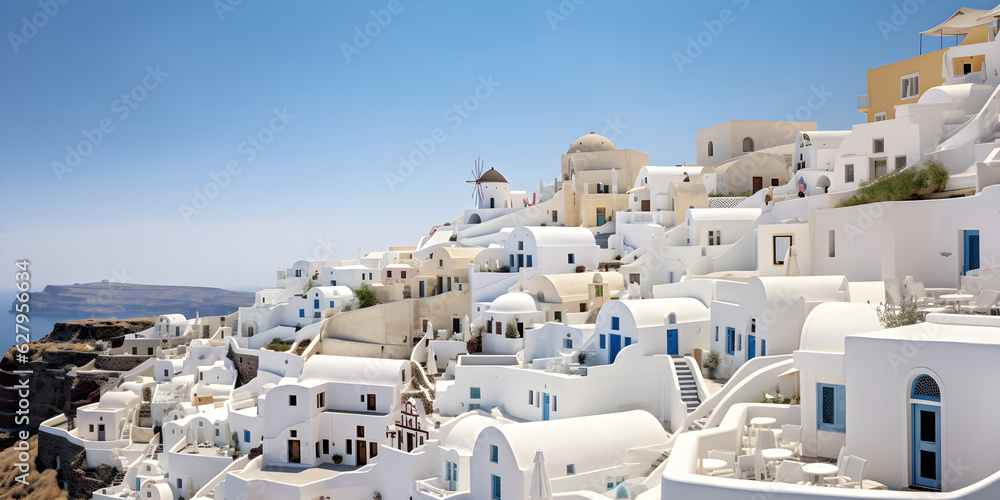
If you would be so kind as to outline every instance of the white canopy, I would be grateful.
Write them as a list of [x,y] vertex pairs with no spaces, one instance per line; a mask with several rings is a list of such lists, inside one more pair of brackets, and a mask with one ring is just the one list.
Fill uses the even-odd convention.
[[[945,21],[931,29],[922,32],[919,34],[934,36],[959,35],[967,35],[972,28],[986,25],[992,22],[993,18],[989,15],[992,11],[961,7]],[[999,7],[993,11],[1000,10],[1000,5]]]
[[985,15],[980,16],[980,20],[992,21],[995,18],[1000,17],[1000,4],[997,7],[989,11]]

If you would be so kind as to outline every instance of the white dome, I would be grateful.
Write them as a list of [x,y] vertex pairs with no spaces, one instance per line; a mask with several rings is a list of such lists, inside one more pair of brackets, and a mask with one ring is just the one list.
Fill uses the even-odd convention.
[[539,311],[538,303],[535,296],[524,292],[512,292],[500,296],[492,302],[489,308],[489,312],[500,313],[511,313],[534,312]]
[[567,151],[567,154],[582,152],[611,151],[617,149],[610,139],[598,134],[592,132],[579,138],[570,145]]

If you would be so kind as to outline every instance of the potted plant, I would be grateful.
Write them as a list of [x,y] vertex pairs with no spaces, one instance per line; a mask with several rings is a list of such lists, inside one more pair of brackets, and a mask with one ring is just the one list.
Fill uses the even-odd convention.
[[715,371],[718,367],[720,363],[720,357],[717,351],[710,351],[705,357],[703,361],[703,366],[708,370],[708,374],[710,379],[715,379]]
[[582,351],[578,353],[577,358],[578,362],[580,365],[584,365],[586,361],[587,357],[587,353]]
[[334,464],[338,465],[342,462],[343,458],[342,455],[338,454],[333,454],[332,459]]

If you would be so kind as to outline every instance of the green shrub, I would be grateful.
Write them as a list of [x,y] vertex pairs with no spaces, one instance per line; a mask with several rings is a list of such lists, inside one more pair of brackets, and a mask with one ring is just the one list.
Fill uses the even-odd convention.
[[933,192],[942,190],[946,185],[950,174],[937,160],[927,160],[922,168],[897,170],[872,180],[860,181],[858,191],[852,196],[841,201],[837,206],[845,207],[890,201],[901,201],[918,199],[923,191]]
[[715,378],[715,371],[718,367],[721,361],[719,353],[715,351],[710,351],[705,356],[703,360],[703,366],[708,370],[709,374],[709,378]]
[[359,304],[359,308],[364,308],[379,304],[375,290],[369,287],[367,283],[362,283],[359,289],[355,291],[355,294],[358,299]]

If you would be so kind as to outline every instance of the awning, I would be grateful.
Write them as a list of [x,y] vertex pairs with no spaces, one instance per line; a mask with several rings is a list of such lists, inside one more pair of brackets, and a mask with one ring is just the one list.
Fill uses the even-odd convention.
[[992,21],[995,18],[1000,17],[1000,4],[997,7],[989,11],[985,15],[980,16],[980,20]]
[[[960,7],[957,11],[944,22],[933,28],[922,32],[919,34],[934,36],[959,35],[967,35],[973,28],[989,24],[993,21],[992,16],[989,16],[990,10],[974,9],[964,7]],[[993,11],[1000,9],[1000,5],[999,7]]]

